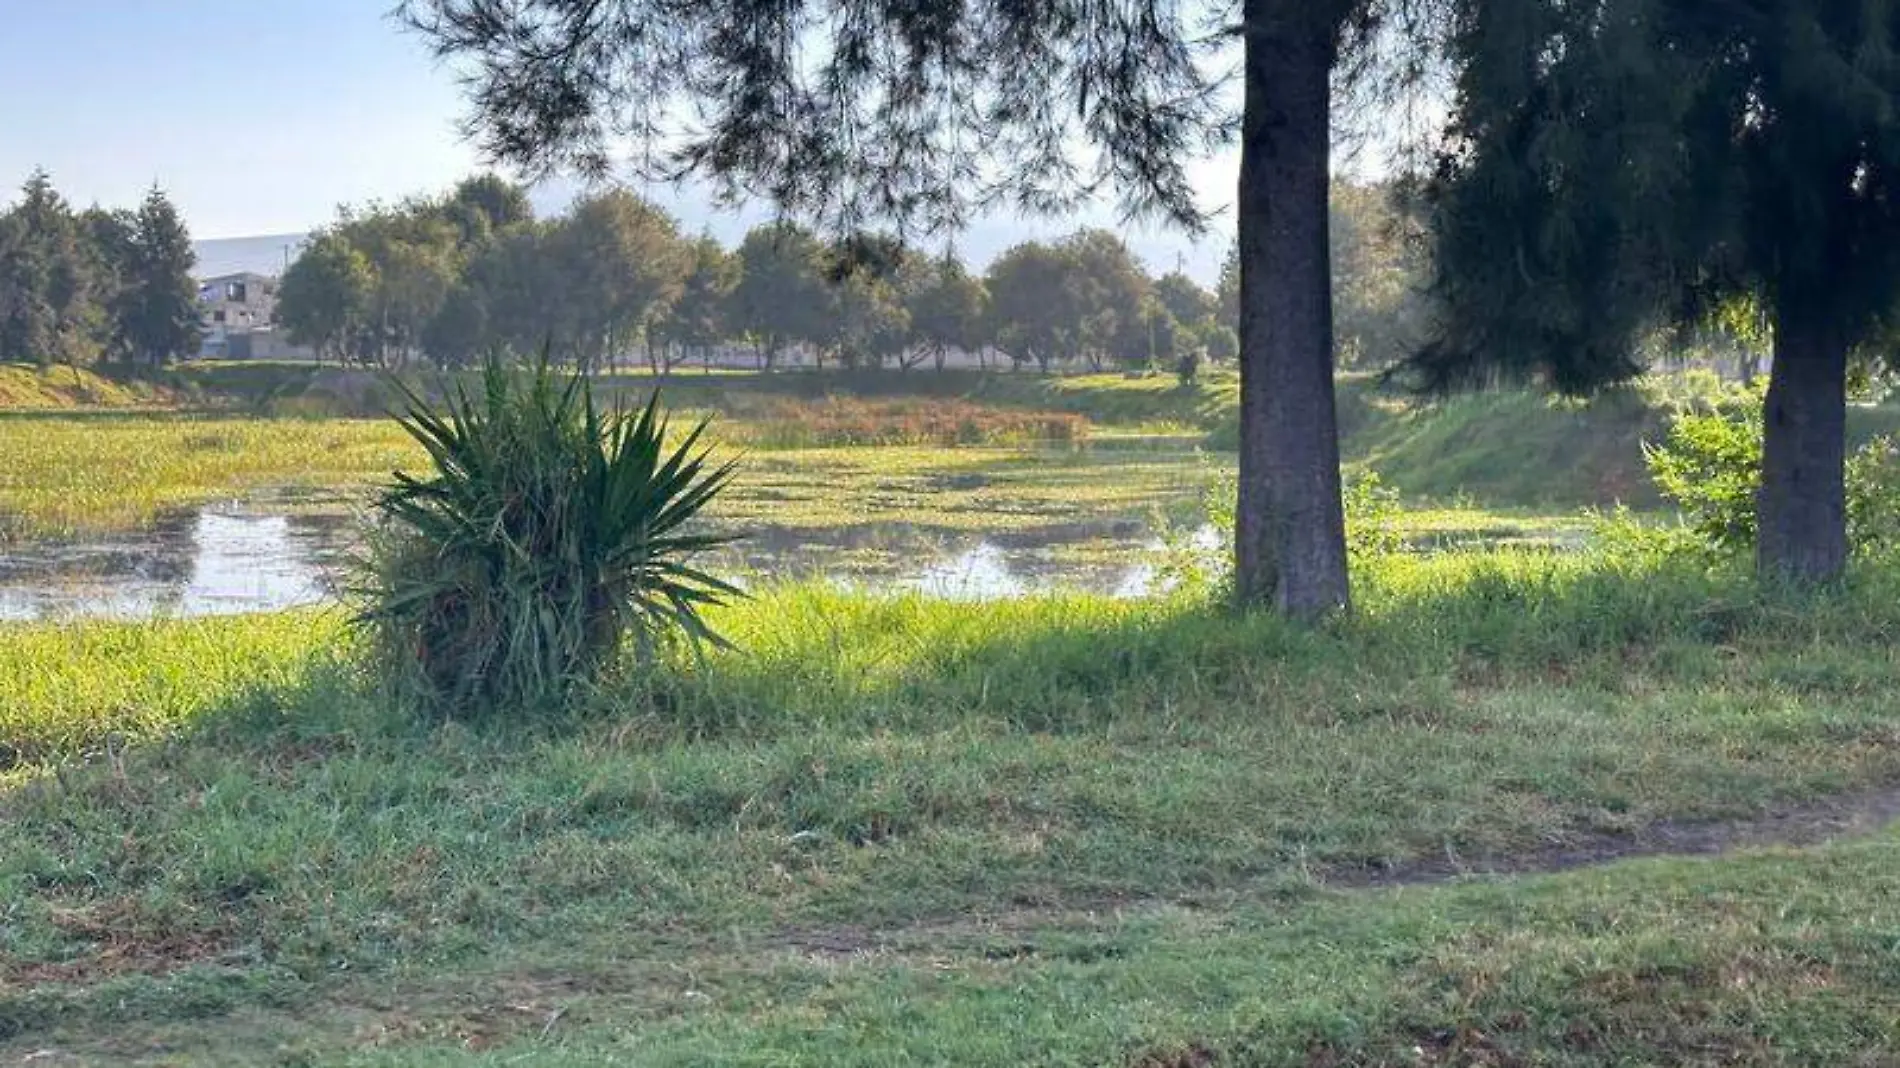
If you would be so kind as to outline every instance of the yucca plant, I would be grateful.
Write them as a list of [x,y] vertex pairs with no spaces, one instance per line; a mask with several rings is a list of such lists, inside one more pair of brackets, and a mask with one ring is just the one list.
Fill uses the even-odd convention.
[[532,372],[516,372],[491,359],[484,367],[479,397],[458,384],[437,404],[404,385],[399,423],[427,451],[434,469],[425,478],[401,474],[375,501],[368,560],[367,605],[360,618],[395,677],[428,707],[444,714],[530,712],[558,705],[630,655],[645,662],[669,639],[724,644],[702,618],[702,610],[739,594],[737,589],[693,565],[695,555],[731,538],[690,528],[690,523],[731,479],[732,464],[713,467],[699,443],[707,424],[702,422],[670,449],[657,394],[638,412],[597,406],[586,375],[557,376],[544,358]]

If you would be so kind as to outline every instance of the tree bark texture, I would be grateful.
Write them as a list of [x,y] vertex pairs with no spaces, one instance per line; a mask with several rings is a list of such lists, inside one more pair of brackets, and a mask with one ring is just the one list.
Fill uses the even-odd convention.
[[1336,16],[1314,0],[1247,0],[1245,7],[1245,91],[1237,213],[1239,230],[1241,411],[1239,497],[1236,515],[1236,593],[1242,604],[1268,604],[1295,618],[1313,618],[1350,606],[1334,392],[1334,348],[1328,207],[1331,139],[1331,73],[1336,57]]
[[1798,297],[1778,300],[1774,356],[1765,404],[1762,479],[1758,499],[1758,569],[1763,578],[1810,586],[1835,579],[1844,572],[1849,552],[1844,505],[1847,340],[1825,313],[1802,305]]

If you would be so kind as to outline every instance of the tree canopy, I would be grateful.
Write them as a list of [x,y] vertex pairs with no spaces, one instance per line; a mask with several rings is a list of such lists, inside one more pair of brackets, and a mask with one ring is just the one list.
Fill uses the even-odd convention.
[[1504,6],[1469,24],[1455,43],[1463,62],[1450,148],[1432,181],[1445,331],[1414,363],[1428,384],[1446,385],[1494,367],[1544,376],[1560,390],[1584,392],[1638,373],[1638,335],[1657,325],[1697,325],[1736,300],[1767,308],[1776,335],[1764,452],[1759,549],[1764,570],[1807,581],[1837,575],[1847,559],[1842,488],[1845,371],[1848,354],[1894,312],[1900,284],[1900,5],[1889,0],[1598,0],[1585,4],[1537,0]]
[[135,212],[92,207],[75,213],[45,171],[36,171],[23,186],[19,201],[0,214],[0,361],[82,364],[105,358],[142,359],[155,364],[191,354],[199,345],[199,321],[192,246],[185,225],[163,190],[152,189]]
[[565,165],[606,172],[630,146],[626,167],[647,178],[701,175],[729,195],[767,197],[795,216],[830,220],[837,232],[862,230],[870,220],[953,228],[975,211],[1002,205],[1047,213],[1111,189],[1128,213],[1152,212],[1193,228],[1205,222],[1187,176],[1187,162],[1222,144],[1239,141],[1241,452],[1236,539],[1237,592],[1242,601],[1270,602],[1298,616],[1317,616],[1349,603],[1333,390],[1333,342],[1326,210],[1335,84],[1379,77],[1395,85],[1429,64],[1435,29],[1459,0],[969,0],[960,4],[889,0],[404,0],[401,15],[467,76],[472,130],[492,157],[540,169]]

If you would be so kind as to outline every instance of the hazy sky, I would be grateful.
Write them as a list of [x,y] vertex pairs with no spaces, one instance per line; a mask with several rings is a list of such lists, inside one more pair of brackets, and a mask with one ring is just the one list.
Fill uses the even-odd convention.
[[[0,39],[0,204],[35,167],[43,166],[75,204],[131,205],[155,182],[169,191],[198,239],[301,232],[331,219],[337,205],[441,190],[481,164],[455,128],[463,106],[454,77],[428,57],[421,41],[387,19],[392,0],[94,0],[9,2]],[[1225,237],[1195,243],[1164,227],[1119,228],[1157,271],[1180,264],[1211,281],[1225,246]],[[1114,214],[1105,209],[1078,220],[985,219],[959,245],[979,265],[1016,240],[1060,234],[1081,224],[1114,225]],[[690,190],[656,195],[692,231],[707,229],[729,243],[767,212],[724,213]],[[1229,202],[1235,163],[1229,158],[1202,164],[1195,173],[1210,208]],[[551,190],[538,198],[546,206],[565,198]]]

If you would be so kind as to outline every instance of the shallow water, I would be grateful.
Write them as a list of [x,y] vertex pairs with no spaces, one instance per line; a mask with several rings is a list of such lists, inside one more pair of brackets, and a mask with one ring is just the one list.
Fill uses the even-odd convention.
[[151,530],[106,540],[31,544],[0,549],[0,620],[34,620],[80,616],[127,618],[209,615],[278,610],[331,599],[349,541],[349,526],[342,517],[247,513],[241,510],[210,508],[168,521]]
[[[0,622],[81,617],[140,618],[216,615],[279,610],[336,600],[358,529],[350,516],[331,511],[311,513],[276,500],[250,506],[222,505],[179,515],[145,532],[83,542],[38,543],[0,548]],[[900,523],[867,523],[835,528],[755,527],[743,539],[709,554],[704,565],[744,586],[785,579],[823,579],[860,589],[909,591],[951,600],[996,600],[1063,588],[1134,599],[1164,591],[1174,582],[1162,565],[1168,551],[1145,524],[1126,520],[1062,524],[987,533]],[[1526,542],[1519,530],[1410,538],[1414,552]],[[1212,560],[1221,541],[1211,526],[1187,533],[1183,548]]]
[[[334,601],[347,577],[347,561],[356,538],[353,520],[338,514],[286,514],[226,505],[183,514],[144,532],[88,541],[31,543],[0,548],[0,622],[90,617],[137,619],[270,611]],[[764,527],[709,556],[710,568],[745,585],[776,579],[825,578],[859,588],[909,590],[947,599],[993,599],[1058,587],[1139,597],[1153,587],[1152,548],[1158,547],[1138,523],[1078,524],[984,536],[905,524],[872,524],[825,530]],[[1084,561],[1063,550],[1090,545]]]

